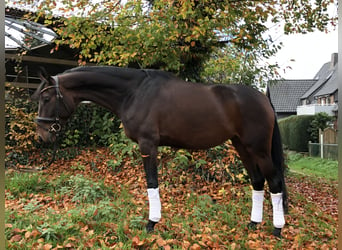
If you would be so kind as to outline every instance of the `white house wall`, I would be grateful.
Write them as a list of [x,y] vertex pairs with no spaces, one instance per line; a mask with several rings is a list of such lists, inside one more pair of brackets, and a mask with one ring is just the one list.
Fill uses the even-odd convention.
[[323,112],[327,113],[327,114],[332,116],[334,115],[333,110],[336,110],[336,104],[328,105],[320,105],[314,104],[312,105],[308,105],[298,106],[297,109],[297,115],[314,115],[318,113]]

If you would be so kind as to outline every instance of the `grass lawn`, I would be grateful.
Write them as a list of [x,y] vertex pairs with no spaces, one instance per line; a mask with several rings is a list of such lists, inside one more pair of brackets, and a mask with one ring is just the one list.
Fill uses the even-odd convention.
[[329,160],[320,158],[314,157],[303,156],[302,154],[291,152],[287,153],[287,163],[290,171],[302,174],[313,177],[321,177],[330,180],[338,180],[338,161]]

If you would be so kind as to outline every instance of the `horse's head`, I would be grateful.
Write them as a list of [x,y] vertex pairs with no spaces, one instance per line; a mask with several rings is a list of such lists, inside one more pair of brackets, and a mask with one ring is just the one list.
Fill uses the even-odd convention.
[[48,75],[44,69],[41,69],[40,75],[41,83],[35,92],[31,97],[32,100],[39,101],[38,112],[38,117],[36,118],[37,128],[37,132],[41,139],[45,142],[54,142],[61,130],[62,125],[71,114],[68,109],[62,94],[59,84],[59,80],[57,76],[52,76]]

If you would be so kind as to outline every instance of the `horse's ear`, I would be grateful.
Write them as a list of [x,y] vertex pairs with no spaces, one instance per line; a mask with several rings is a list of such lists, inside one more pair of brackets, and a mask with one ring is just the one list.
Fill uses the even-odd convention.
[[38,101],[39,100],[39,96],[40,90],[39,89],[40,85],[36,90],[31,96],[30,99],[33,101]]
[[49,83],[50,83],[51,77],[47,72],[44,67],[40,67],[40,69],[38,73],[39,76],[42,82]]
[[41,79],[41,83],[31,97],[31,100],[36,101],[40,100],[39,99],[39,96],[41,91],[45,86],[47,84],[51,84],[51,77],[47,72],[44,67],[40,67],[38,73],[39,78]]

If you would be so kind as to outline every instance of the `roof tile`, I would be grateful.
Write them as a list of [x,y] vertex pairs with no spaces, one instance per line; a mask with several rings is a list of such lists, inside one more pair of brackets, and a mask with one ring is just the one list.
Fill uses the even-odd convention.
[[276,111],[277,112],[296,112],[297,106],[301,105],[300,100],[303,94],[318,81],[310,78],[310,80],[281,80],[269,86],[270,90],[270,97]]

